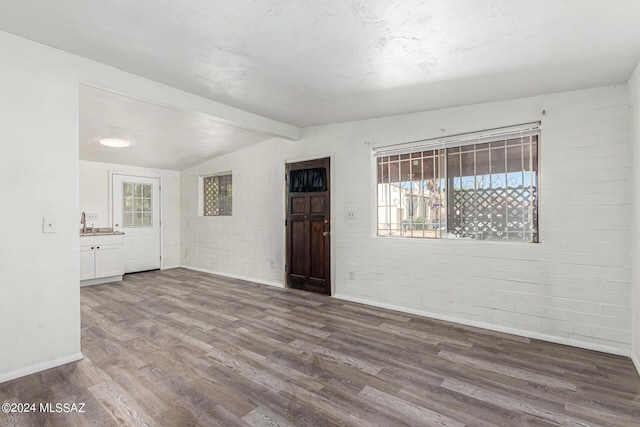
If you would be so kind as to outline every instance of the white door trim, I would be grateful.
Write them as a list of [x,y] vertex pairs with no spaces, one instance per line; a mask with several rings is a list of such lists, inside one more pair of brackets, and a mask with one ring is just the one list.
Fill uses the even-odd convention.
[[164,219],[163,215],[164,211],[164,200],[162,188],[163,188],[163,176],[151,174],[145,175],[135,174],[110,170],[108,172],[109,179],[108,180],[108,223],[110,227],[114,227],[113,200],[113,175],[120,175],[135,178],[151,178],[158,179],[160,184],[159,193],[159,213],[160,225],[159,230],[160,236],[160,270],[164,269],[165,256],[164,255]]

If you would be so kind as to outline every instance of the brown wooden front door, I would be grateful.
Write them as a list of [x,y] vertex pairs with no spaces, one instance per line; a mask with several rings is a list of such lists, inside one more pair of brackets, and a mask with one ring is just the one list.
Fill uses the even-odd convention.
[[287,287],[301,289],[331,295],[330,272],[330,158],[324,158],[304,162],[290,163],[286,164],[287,197],[286,237],[287,241]]

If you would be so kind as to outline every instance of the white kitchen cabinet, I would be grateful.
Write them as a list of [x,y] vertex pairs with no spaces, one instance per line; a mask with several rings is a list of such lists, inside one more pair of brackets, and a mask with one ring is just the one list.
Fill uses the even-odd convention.
[[95,246],[88,245],[82,244],[84,243],[82,240],[86,240],[86,238],[82,238],[81,243],[80,250],[80,280],[95,279]]
[[80,236],[80,286],[84,286],[119,281],[121,281],[124,273],[124,238],[123,234],[108,234],[110,235],[88,236]]

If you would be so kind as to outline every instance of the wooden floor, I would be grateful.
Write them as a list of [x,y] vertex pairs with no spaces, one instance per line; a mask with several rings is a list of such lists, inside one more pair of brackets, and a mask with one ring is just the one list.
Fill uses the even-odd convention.
[[181,269],[127,275],[122,283],[82,288],[82,361],[0,384],[0,402],[27,403],[84,403],[84,413],[0,414],[0,426],[157,425],[161,426],[268,425],[363,426],[429,425],[444,426],[625,426],[640,425],[640,380],[629,359],[512,336],[355,304],[301,291],[279,289]]

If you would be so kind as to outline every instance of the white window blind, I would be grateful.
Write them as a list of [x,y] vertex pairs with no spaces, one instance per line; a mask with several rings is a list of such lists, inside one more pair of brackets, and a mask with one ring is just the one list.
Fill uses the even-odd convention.
[[483,143],[501,139],[505,140],[517,138],[522,138],[534,135],[539,135],[540,131],[540,122],[535,122],[512,126],[492,129],[476,132],[453,135],[445,137],[434,138],[378,147],[374,148],[373,151],[375,157],[380,157],[405,154],[420,151],[426,151],[453,147],[457,147]]

